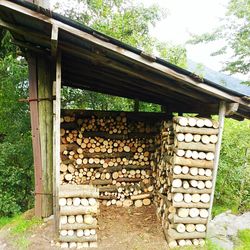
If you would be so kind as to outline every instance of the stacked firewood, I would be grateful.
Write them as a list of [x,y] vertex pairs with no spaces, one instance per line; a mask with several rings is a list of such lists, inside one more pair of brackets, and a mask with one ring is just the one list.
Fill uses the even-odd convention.
[[173,121],[164,121],[162,124],[160,136],[160,147],[156,150],[155,155],[155,160],[156,164],[155,173],[156,178],[155,179],[156,192],[155,199],[157,207],[157,215],[161,222],[164,229],[168,221],[168,209],[170,205],[171,198],[172,199],[171,195],[172,175],[172,164],[169,162],[173,155],[174,151],[174,144]]
[[99,211],[98,196],[99,198],[99,191],[96,187],[87,185],[83,186],[83,185],[76,186],[70,185],[64,185],[60,186],[59,193],[59,239],[61,243],[61,248],[72,248],[97,247],[97,236],[96,232],[97,226],[97,221],[96,217]]
[[170,182],[170,188],[165,192],[159,195],[161,199],[161,206],[163,207],[164,231],[170,247],[193,245],[204,245],[205,241],[207,221],[208,219],[212,187],[212,172],[214,164],[215,148],[217,140],[218,128],[218,123],[209,119],[192,117],[176,117],[173,119],[174,143],[174,152],[173,156],[165,156],[166,165],[169,170],[168,182]]
[[137,119],[128,119],[125,113],[121,113],[110,116],[72,116],[64,116],[61,120],[61,165],[60,169],[61,175],[61,184],[74,184],[79,185],[88,184],[97,185],[100,189],[100,197],[104,205],[111,206],[109,205],[123,206],[127,207],[133,204],[137,207],[150,204],[154,187],[152,179],[151,155],[155,148],[155,138],[159,125]]

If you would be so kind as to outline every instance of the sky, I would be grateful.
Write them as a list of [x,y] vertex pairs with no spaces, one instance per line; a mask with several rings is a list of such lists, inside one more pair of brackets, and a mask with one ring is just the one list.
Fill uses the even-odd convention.
[[[220,20],[225,14],[227,4],[230,0],[136,0],[148,6],[152,4],[157,4],[161,7],[167,10],[167,17],[163,20],[157,23],[156,27],[151,28],[151,34],[161,41],[170,41],[174,44],[183,44],[191,38],[191,34],[200,34],[212,31],[218,26]],[[209,55],[225,43],[222,41],[207,44],[193,45],[186,45],[187,53],[188,58],[198,63],[202,63],[212,69],[219,71],[221,70],[223,66],[222,61],[226,60],[227,56],[214,57]]]
[[[224,17],[226,12],[226,8],[229,0],[133,0],[139,3],[143,3],[145,6],[149,6],[153,4],[158,4],[167,14],[165,19],[157,23],[156,26],[151,28],[151,35],[164,42],[171,42],[174,44],[184,44],[191,38],[191,34],[200,34],[213,31],[219,25],[220,19]],[[216,71],[221,71],[223,67],[223,61],[227,60],[230,56],[211,56],[211,54],[224,45],[224,41],[217,41],[209,44],[185,45],[187,52],[187,57],[196,63],[200,63]],[[237,77],[244,79],[245,77],[241,75],[234,75]],[[58,0],[51,0],[52,4]]]

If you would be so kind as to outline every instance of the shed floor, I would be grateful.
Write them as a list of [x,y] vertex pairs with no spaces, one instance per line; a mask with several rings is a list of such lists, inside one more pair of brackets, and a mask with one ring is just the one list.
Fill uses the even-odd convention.
[[161,226],[158,220],[157,221],[155,206],[152,205],[147,207],[145,206],[138,208],[133,207],[127,208],[107,207],[101,206],[101,212],[98,221],[100,228],[98,232],[98,249],[107,250],[166,250],[167,246]]
[[[157,219],[155,212],[155,208],[152,204],[151,206],[139,208],[132,207],[128,208],[122,208],[101,206],[101,212],[98,219],[100,230],[97,231],[98,235],[98,248],[94,248],[92,249],[109,250],[164,250],[168,249],[159,221]],[[26,250],[57,250],[61,248],[56,244],[54,242],[54,224],[53,220],[50,220],[32,229],[32,231],[28,231],[24,238],[28,246]],[[8,226],[0,230],[0,250],[15,250],[24,249],[15,244],[17,243],[15,237],[9,233],[10,230]],[[29,217],[33,217],[33,211],[28,211]]]

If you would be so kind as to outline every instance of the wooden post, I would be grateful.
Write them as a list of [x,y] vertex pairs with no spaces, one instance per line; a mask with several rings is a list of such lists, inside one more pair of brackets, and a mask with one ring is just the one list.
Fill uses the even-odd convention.
[[134,112],[139,112],[139,101],[140,100],[136,99],[134,101]]
[[29,72],[29,90],[31,119],[32,139],[34,163],[35,181],[35,215],[39,217],[49,217],[52,213],[52,172],[52,118],[52,92],[51,69],[51,62],[49,58],[34,54],[28,54]]
[[221,146],[223,130],[224,126],[224,122],[226,110],[226,105],[225,101],[221,101],[219,107],[219,127],[218,140],[216,146],[214,162],[213,175],[211,199],[210,200],[209,214],[208,223],[211,219],[212,209],[214,197],[216,183],[218,167],[219,163],[219,159]]
[[60,126],[61,104],[61,55],[60,50],[57,55],[56,66],[56,81],[54,81],[53,94],[55,96],[55,100],[53,102],[53,111],[54,115],[53,124],[54,133],[53,134],[53,165],[54,179],[53,183],[54,183],[53,187],[54,191],[54,207],[55,227],[55,231],[57,238],[58,236],[59,222],[58,217],[59,219],[59,210],[58,197],[60,181]]
[[42,197],[42,217],[46,217],[50,216],[53,212],[53,201],[52,197],[53,189],[53,136],[53,119],[52,96],[52,80],[51,63],[50,59],[45,57],[39,56],[37,60],[38,62],[37,66],[38,84],[38,98],[43,99],[38,102],[39,116],[40,143],[41,147],[42,171],[42,184],[43,188]]
[[[37,101],[31,101],[30,104],[31,126],[32,138],[33,154],[34,164],[35,186],[35,216],[40,217],[42,216],[42,167],[41,150],[40,139],[39,126],[39,122],[38,105]],[[29,74],[29,95],[30,99],[35,100],[37,100],[38,96],[37,81],[37,59],[35,54],[29,54],[28,56]]]

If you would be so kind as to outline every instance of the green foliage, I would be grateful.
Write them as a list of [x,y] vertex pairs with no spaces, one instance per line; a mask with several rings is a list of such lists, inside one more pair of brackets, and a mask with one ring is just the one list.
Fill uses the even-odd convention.
[[244,229],[246,230],[241,230],[238,232],[238,236],[240,241],[239,246],[237,246],[235,250],[249,250],[250,248],[250,229]]
[[250,153],[248,149],[250,148],[250,135],[249,131],[250,127],[250,121],[246,121],[240,122],[230,119],[226,119],[221,152],[215,196],[215,201],[214,214],[225,210],[232,209],[233,212],[244,212],[250,208],[250,170],[249,166],[250,160]]
[[13,218],[9,217],[5,217],[3,216],[1,217],[0,218],[0,229],[11,222]]
[[32,230],[42,223],[42,220],[39,219],[33,216],[33,212],[31,209],[23,214],[17,215],[11,218],[8,218],[4,217],[0,218],[0,229],[2,224],[6,229],[7,233],[6,237],[11,244],[14,250],[15,249],[28,249],[30,242],[29,240],[32,233]]
[[[141,49],[149,53],[155,52],[165,59],[172,63],[182,67],[186,67],[186,49],[180,45],[174,45],[166,43],[161,43],[149,35],[149,28],[155,24],[164,17],[164,11],[162,10],[156,5],[145,7],[141,4],[135,4],[135,1],[115,0],[95,0],[91,1],[85,0],[71,0],[66,3],[58,1],[55,7],[56,11],[78,22],[89,26],[100,32],[118,39],[130,45]],[[129,111],[133,110],[133,100],[124,98],[110,96],[85,90],[78,90],[67,87],[64,87],[62,92],[63,100],[63,107],[72,108],[80,108],[106,110],[122,110]],[[149,111],[160,110],[159,106],[145,103],[140,105],[140,111]]]
[[[226,45],[216,51],[213,55],[218,55],[233,51],[233,54],[228,62],[225,62],[225,66],[224,70],[233,73],[237,73],[248,74],[250,66],[250,38],[250,0],[230,0],[227,13],[221,24],[214,32],[202,34],[203,35],[194,36],[190,43],[195,44],[203,42],[208,42],[215,41],[221,39],[225,39]],[[245,82],[245,84],[249,84],[249,82]]]
[[19,103],[17,99],[27,97],[27,90],[28,86],[27,79],[27,66],[25,61],[22,57],[17,57],[15,50],[9,45],[8,34],[6,34],[3,40],[8,42],[2,43],[2,47],[5,53],[0,59],[0,115],[1,119],[0,128],[0,216],[7,215],[12,215],[18,212],[28,209],[32,204],[33,174],[32,157],[32,153],[28,105],[23,103]]
[[170,43],[162,42],[157,42],[156,45],[156,49],[160,56],[162,58],[166,60],[171,63],[183,68],[186,68],[187,65],[187,61],[186,50],[183,46],[179,45],[174,45]]

